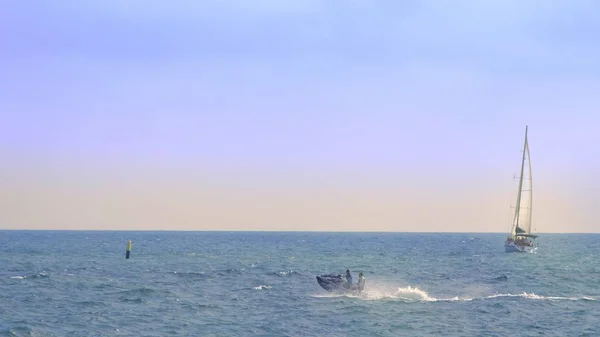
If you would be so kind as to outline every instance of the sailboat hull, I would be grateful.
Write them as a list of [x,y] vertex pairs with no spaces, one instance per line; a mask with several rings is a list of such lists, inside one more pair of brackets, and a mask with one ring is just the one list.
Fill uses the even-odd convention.
[[529,246],[517,245],[513,243],[505,243],[504,248],[505,246],[505,252],[507,253],[511,253],[515,252],[520,253],[532,253],[536,251],[537,250],[537,246],[535,245]]

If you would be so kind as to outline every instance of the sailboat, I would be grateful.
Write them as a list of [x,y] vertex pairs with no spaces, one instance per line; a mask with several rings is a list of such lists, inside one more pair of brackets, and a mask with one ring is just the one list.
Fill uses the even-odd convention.
[[514,215],[510,233],[505,242],[505,252],[533,252],[537,249],[537,245],[533,240],[538,236],[531,234],[532,218],[532,176],[530,155],[527,134],[528,128],[526,125],[525,136],[519,181],[519,185]]

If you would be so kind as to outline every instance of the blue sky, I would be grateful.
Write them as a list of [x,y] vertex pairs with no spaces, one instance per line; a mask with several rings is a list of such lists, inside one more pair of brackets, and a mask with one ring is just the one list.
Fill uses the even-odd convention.
[[[93,173],[144,167],[151,171],[159,167],[170,176],[198,169],[224,181],[275,181],[293,185],[299,181],[329,181],[347,175],[353,183],[393,185],[401,181],[421,180],[440,185],[452,180],[452,189],[473,176],[503,187],[517,170],[524,126],[530,125],[533,166],[542,186],[560,184],[552,193],[580,196],[564,201],[580,205],[598,198],[594,173],[598,171],[598,133],[600,98],[600,47],[596,42],[600,27],[600,4],[591,1],[144,1],[15,1],[5,5],[0,22],[2,76],[0,80],[0,151],[11,181],[25,180],[18,170],[76,166]],[[451,192],[440,188],[439,199],[447,198]],[[578,212],[592,214],[591,206]],[[8,218],[19,223],[19,213]],[[588,216],[581,226],[592,226]]]

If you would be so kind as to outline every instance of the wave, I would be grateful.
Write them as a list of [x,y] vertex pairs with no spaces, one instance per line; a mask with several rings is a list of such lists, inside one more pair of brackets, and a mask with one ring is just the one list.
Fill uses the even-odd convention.
[[9,276],[10,279],[38,279],[49,278],[50,276],[50,274],[46,271],[42,271],[37,273],[29,275],[17,275]]
[[227,268],[229,269],[220,270],[216,272],[218,276],[236,275],[240,275],[244,273],[245,269],[246,268]]
[[10,328],[9,328],[5,330],[0,330],[0,336],[32,336],[33,334],[33,330],[31,327],[27,326],[18,326]]
[[119,296],[118,297],[121,302],[128,303],[140,304],[144,303],[148,303],[148,300],[164,293],[163,291],[159,292],[155,290],[148,288],[138,288],[136,289],[121,291],[114,294]]
[[156,290],[148,288],[136,288],[138,289],[127,290],[121,291],[116,294],[123,295],[141,295],[146,296],[156,294],[157,292]]
[[95,307],[102,307],[107,305],[103,302],[95,301],[75,301],[74,303],[79,306],[90,308]]
[[122,298],[121,301],[125,303],[140,304],[148,303],[148,301],[144,299],[140,298],[135,298],[131,299],[127,298]]
[[168,272],[168,274],[174,275],[181,278],[185,279],[196,280],[202,280],[210,278],[211,276],[206,274],[203,272],[180,272],[174,271],[172,272]]
[[301,275],[300,273],[293,270],[286,270],[288,271],[283,271],[273,272],[269,274],[272,275],[283,277],[296,276]]
[[266,285],[258,285],[260,286],[253,287],[253,289],[258,290],[268,290],[272,289],[272,286]]
[[501,276],[496,277],[492,279],[492,281],[499,282],[508,281],[509,277],[505,275],[501,275]]
[[48,278],[50,277],[50,273],[46,271],[41,271],[39,272],[27,277],[28,278],[39,279],[44,278]]

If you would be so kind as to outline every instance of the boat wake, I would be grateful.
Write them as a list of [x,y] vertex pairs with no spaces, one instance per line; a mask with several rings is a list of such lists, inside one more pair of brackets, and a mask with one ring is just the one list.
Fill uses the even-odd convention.
[[402,300],[408,302],[421,302],[436,301],[437,299],[432,297],[426,292],[416,287],[407,286],[398,288],[382,286],[371,286],[364,289],[361,294],[353,293],[330,293],[313,295],[313,297],[333,298],[340,297],[359,298],[365,300],[382,300],[387,299]]
[[409,302],[413,302],[420,301],[425,302],[436,301],[437,299],[429,295],[426,291],[422,290],[417,287],[405,286],[407,287],[400,287],[395,290],[391,291],[387,290],[385,287],[379,288],[370,289],[365,292],[367,299],[374,300],[387,299],[385,298],[403,300]]
[[539,295],[532,293],[523,292],[518,294],[504,293],[487,296],[482,299],[489,299],[507,297],[519,297],[532,300],[543,300],[558,301],[563,300],[574,301],[585,300],[594,301],[598,299],[590,296],[574,297],[550,296],[545,296]]
[[464,302],[482,300],[490,300],[498,298],[521,298],[529,300],[567,301],[580,301],[580,300],[595,301],[599,299],[589,296],[574,297],[552,296],[546,296],[524,292],[515,294],[509,293],[499,293],[491,295],[472,297],[467,296],[443,297],[438,298],[431,295],[425,291],[417,287],[410,286],[394,288],[382,286],[367,287],[361,294],[338,294],[330,293],[313,295],[313,297],[321,297],[325,298],[332,297],[342,297],[355,298],[365,300],[397,300],[405,302]]

